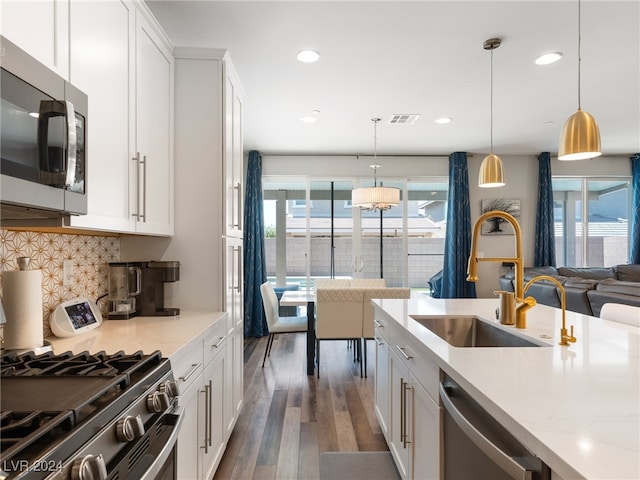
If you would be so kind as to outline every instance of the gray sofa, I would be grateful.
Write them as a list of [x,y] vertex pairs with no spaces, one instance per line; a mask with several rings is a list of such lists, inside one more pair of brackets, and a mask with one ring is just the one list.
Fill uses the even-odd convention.
[[[553,277],[564,285],[566,298],[566,309],[588,315],[599,316],[603,303],[617,303],[640,306],[640,264],[624,264],[611,267],[579,268],[565,267],[529,267],[524,269],[525,283],[537,275],[548,275]],[[561,308],[560,293],[556,285],[548,281],[538,281],[530,287],[526,294],[535,298],[539,303]],[[514,291],[514,270],[499,278],[501,289],[508,291]]]

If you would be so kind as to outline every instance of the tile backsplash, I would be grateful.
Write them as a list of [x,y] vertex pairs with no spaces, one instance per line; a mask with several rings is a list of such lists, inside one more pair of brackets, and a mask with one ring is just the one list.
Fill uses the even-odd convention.
[[[120,261],[120,237],[35,232],[27,231],[13,231],[0,229],[0,271],[17,269],[17,257],[31,257],[31,269],[42,269],[43,316],[45,337],[50,335],[49,316],[61,302],[78,297],[86,297],[94,301],[99,297],[107,293],[108,262]],[[72,260],[74,273],[69,285],[64,286],[63,275],[63,260]],[[99,307],[104,307],[104,301],[100,301]]]

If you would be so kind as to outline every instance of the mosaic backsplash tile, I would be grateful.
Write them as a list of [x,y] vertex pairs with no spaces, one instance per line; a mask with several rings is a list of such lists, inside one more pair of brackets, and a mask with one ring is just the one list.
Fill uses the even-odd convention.
[[[51,333],[49,326],[49,316],[61,302],[78,297],[86,297],[94,301],[107,292],[108,262],[120,261],[120,241],[118,237],[33,232],[27,231],[12,231],[0,229],[0,270],[13,270],[18,268],[16,258],[21,257],[31,257],[31,269],[41,269],[42,273],[44,335],[48,337]],[[71,259],[74,265],[74,276],[69,286],[65,286],[63,280],[63,261]],[[106,302],[102,301],[97,304],[102,308]]]

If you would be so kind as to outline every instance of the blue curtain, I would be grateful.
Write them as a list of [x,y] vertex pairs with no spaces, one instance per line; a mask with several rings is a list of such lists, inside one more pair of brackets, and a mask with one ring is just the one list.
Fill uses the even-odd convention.
[[538,191],[537,212],[535,230],[535,243],[534,266],[556,266],[554,223],[553,204],[553,197],[550,152],[542,152],[538,157],[539,162],[538,179]]
[[442,277],[441,298],[476,298],[475,283],[466,281],[467,273],[467,267],[471,244],[471,223],[468,176],[467,157],[466,152],[453,152],[449,158],[449,185],[445,247]]
[[262,158],[258,151],[253,150],[249,152],[245,193],[244,223],[244,337],[257,337],[264,336],[269,334],[263,307],[260,287],[266,280],[266,270],[264,238],[264,220],[262,182]]
[[631,184],[632,198],[631,224],[630,245],[630,253],[629,264],[640,264],[640,152],[631,157],[632,185]]

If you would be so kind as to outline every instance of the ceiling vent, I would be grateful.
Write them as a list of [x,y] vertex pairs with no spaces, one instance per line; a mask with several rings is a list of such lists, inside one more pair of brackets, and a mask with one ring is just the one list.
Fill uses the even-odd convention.
[[389,121],[390,124],[412,124],[416,122],[420,116],[420,114],[394,114]]

